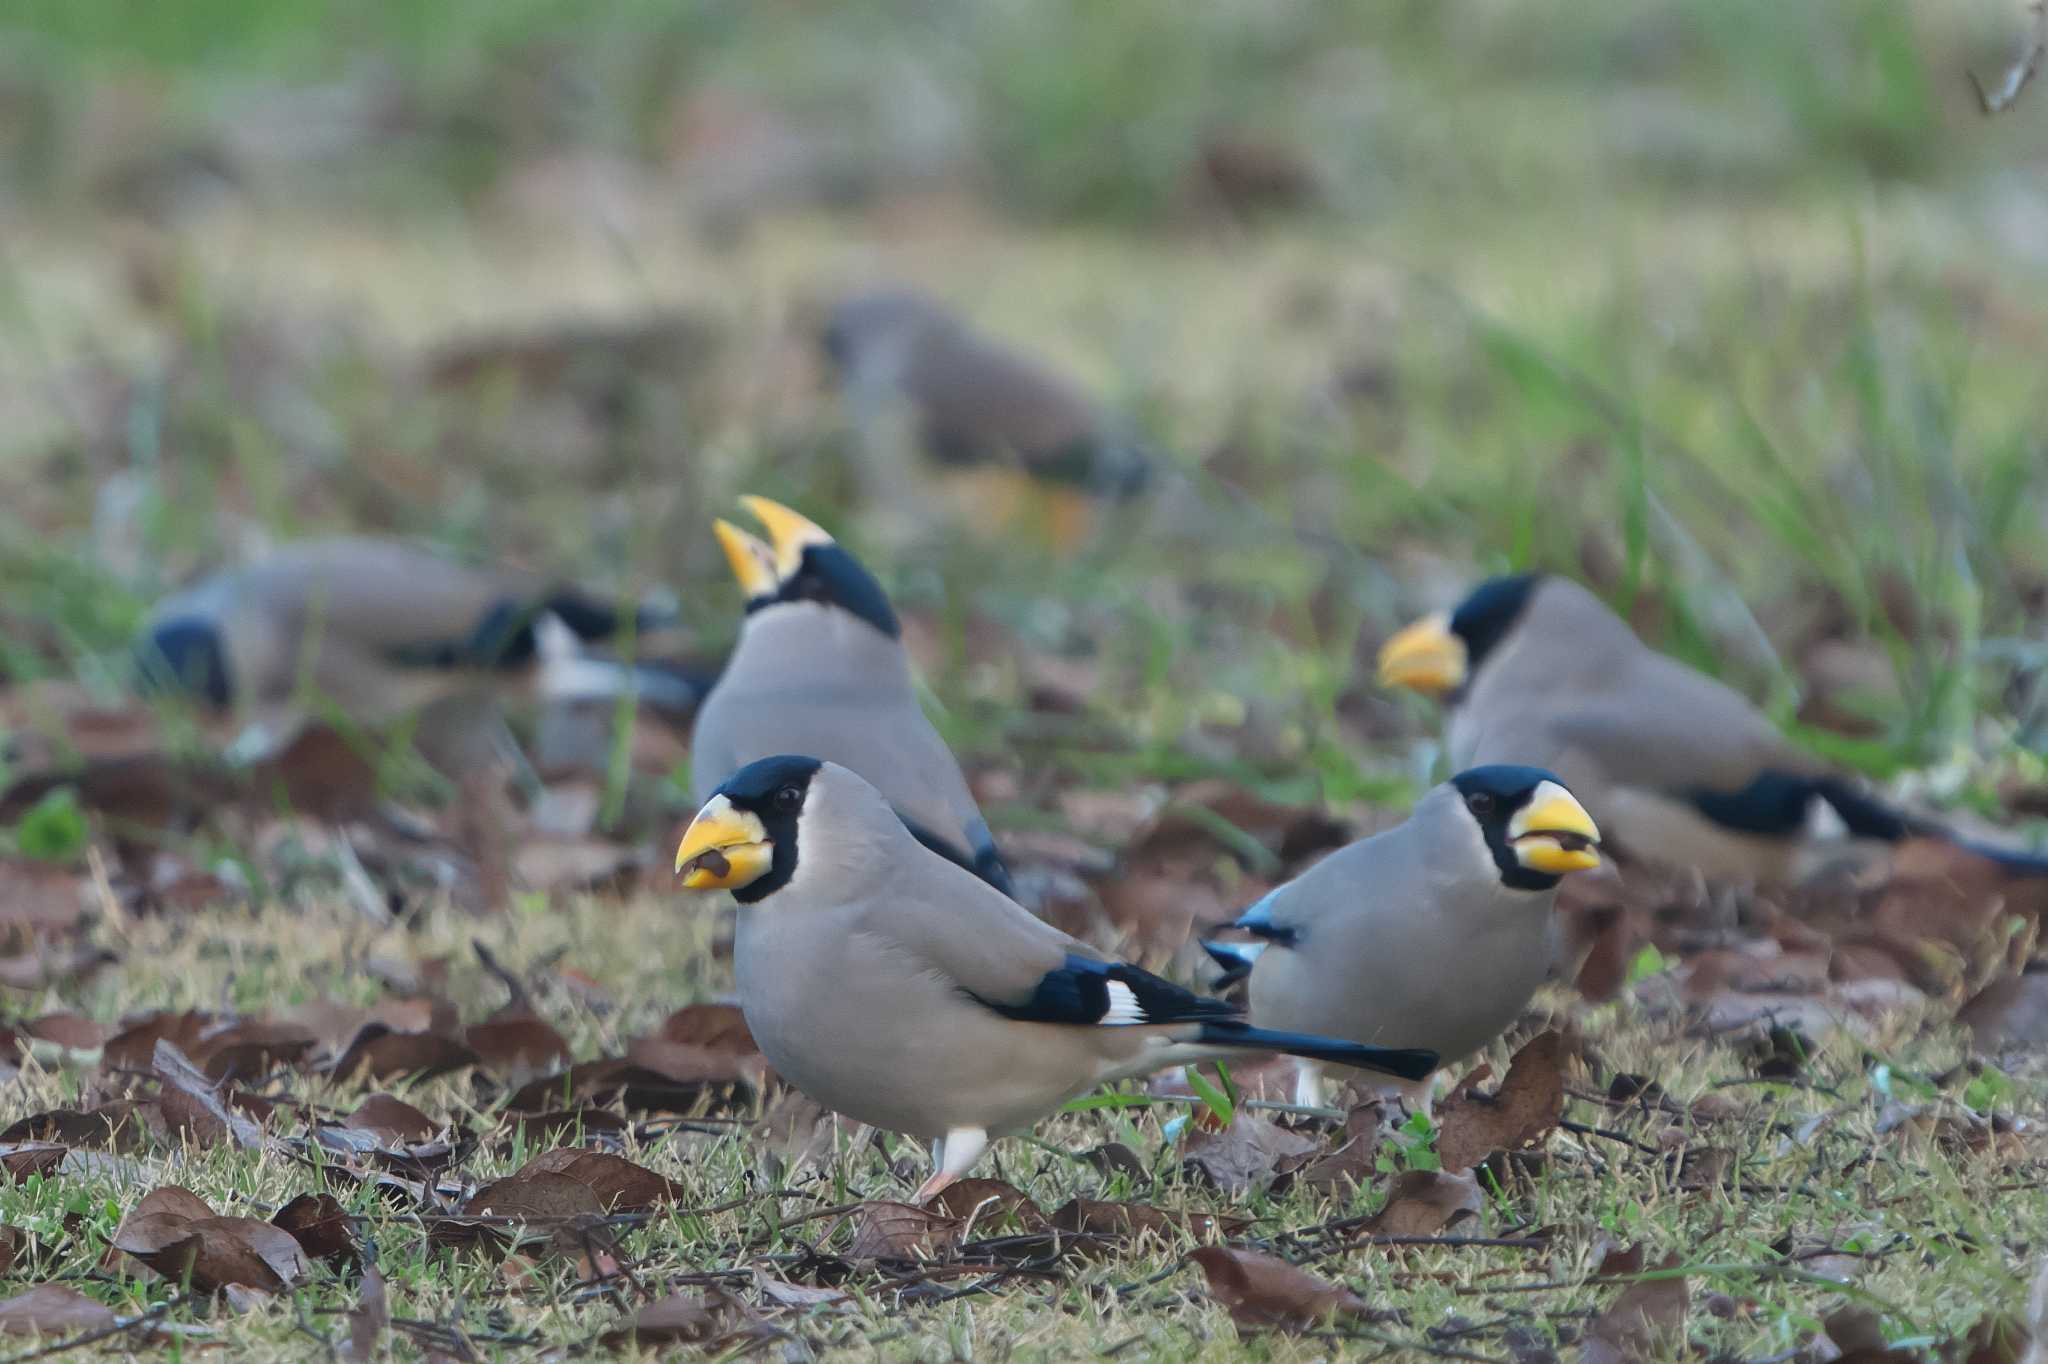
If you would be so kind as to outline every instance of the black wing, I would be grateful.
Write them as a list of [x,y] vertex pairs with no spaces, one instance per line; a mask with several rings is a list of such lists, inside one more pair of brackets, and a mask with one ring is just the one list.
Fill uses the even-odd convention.
[[1127,963],[1104,961],[1068,954],[1062,966],[1042,976],[1031,996],[1019,1004],[1007,1004],[983,999],[979,1001],[1004,1016],[1022,1021],[1088,1025],[1125,1026],[1147,1024],[1232,1021],[1239,1017],[1238,1007],[1221,1000],[1205,997]]

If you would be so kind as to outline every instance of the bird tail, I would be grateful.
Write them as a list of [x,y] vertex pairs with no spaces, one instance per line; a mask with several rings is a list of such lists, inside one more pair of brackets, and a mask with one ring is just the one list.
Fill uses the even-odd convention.
[[2025,878],[2048,877],[2048,855],[2022,850],[2005,848],[1950,834],[1946,838],[1956,846],[1992,862],[2015,876]]
[[1208,982],[1206,988],[1213,992],[1224,990],[1240,983],[1249,977],[1258,958],[1268,944],[1264,942],[1244,943],[1220,943],[1203,939],[1201,945],[1210,958],[1222,969],[1222,973]]
[[1428,1049],[1390,1048],[1343,1041],[1312,1034],[1263,1029],[1232,1021],[1203,1021],[1192,1040],[1196,1046],[1225,1049],[1280,1052],[1315,1061],[1392,1074],[1406,1080],[1420,1080],[1432,1075],[1439,1065],[1439,1054]]
[[1990,861],[2011,874],[2022,877],[2048,877],[2048,855],[1985,843],[1959,834],[1937,822],[1900,812],[1862,793],[1839,779],[1821,779],[1815,785],[1853,835],[1894,843],[1908,837],[1936,838]]

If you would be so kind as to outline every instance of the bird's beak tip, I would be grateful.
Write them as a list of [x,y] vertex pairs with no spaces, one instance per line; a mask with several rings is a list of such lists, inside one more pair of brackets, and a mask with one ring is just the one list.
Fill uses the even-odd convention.
[[1466,646],[1449,628],[1448,618],[1440,613],[1411,623],[1388,640],[1378,654],[1378,675],[1381,686],[1406,688],[1432,696],[1454,690],[1464,683],[1468,666]]

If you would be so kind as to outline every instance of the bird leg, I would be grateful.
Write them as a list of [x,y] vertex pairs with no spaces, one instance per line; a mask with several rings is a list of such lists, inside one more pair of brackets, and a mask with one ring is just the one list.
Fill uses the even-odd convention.
[[943,1137],[931,1144],[935,1170],[915,1193],[913,1201],[921,1205],[955,1182],[971,1168],[988,1146],[989,1138],[986,1130],[971,1128],[950,1129]]
[[1322,1068],[1319,1063],[1296,1057],[1295,1062],[1296,1068],[1293,1093],[1293,1103],[1299,1107],[1320,1108],[1322,1103]]

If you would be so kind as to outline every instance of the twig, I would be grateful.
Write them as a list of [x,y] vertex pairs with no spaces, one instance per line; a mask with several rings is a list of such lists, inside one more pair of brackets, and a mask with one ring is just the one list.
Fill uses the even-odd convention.
[[1560,1120],[1558,1126],[1566,1131],[1585,1136],[1594,1136],[1625,1145],[1648,1155],[1657,1156],[1664,1154],[1659,1149],[1612,1130],[1569,1120]]
[[2048,56],[2048,0],[2036,0],[2029,6],[2035,16],[2026,41],[2013,62],[2008,66],[1996,90],[1988,89],[1974,72],[1967,73],[1985,115],[1993,116],[2009,110],[2028,83],[2037,75]]
[[28,1361],[46,1358],[107,1339],[156,1322],[183,1300],[175,1295],[135,1317],[116,1320],[112,1325],[98,1328],[24,1353],[7,1357],[1,1364],[24,1364]]
[[537,1013],[529,990],[517,974],[497,958],[482,939],[473,939],[472,945],[479,962],[486,971],[506,986],[510,995],[509,1006],[532,1013]]

